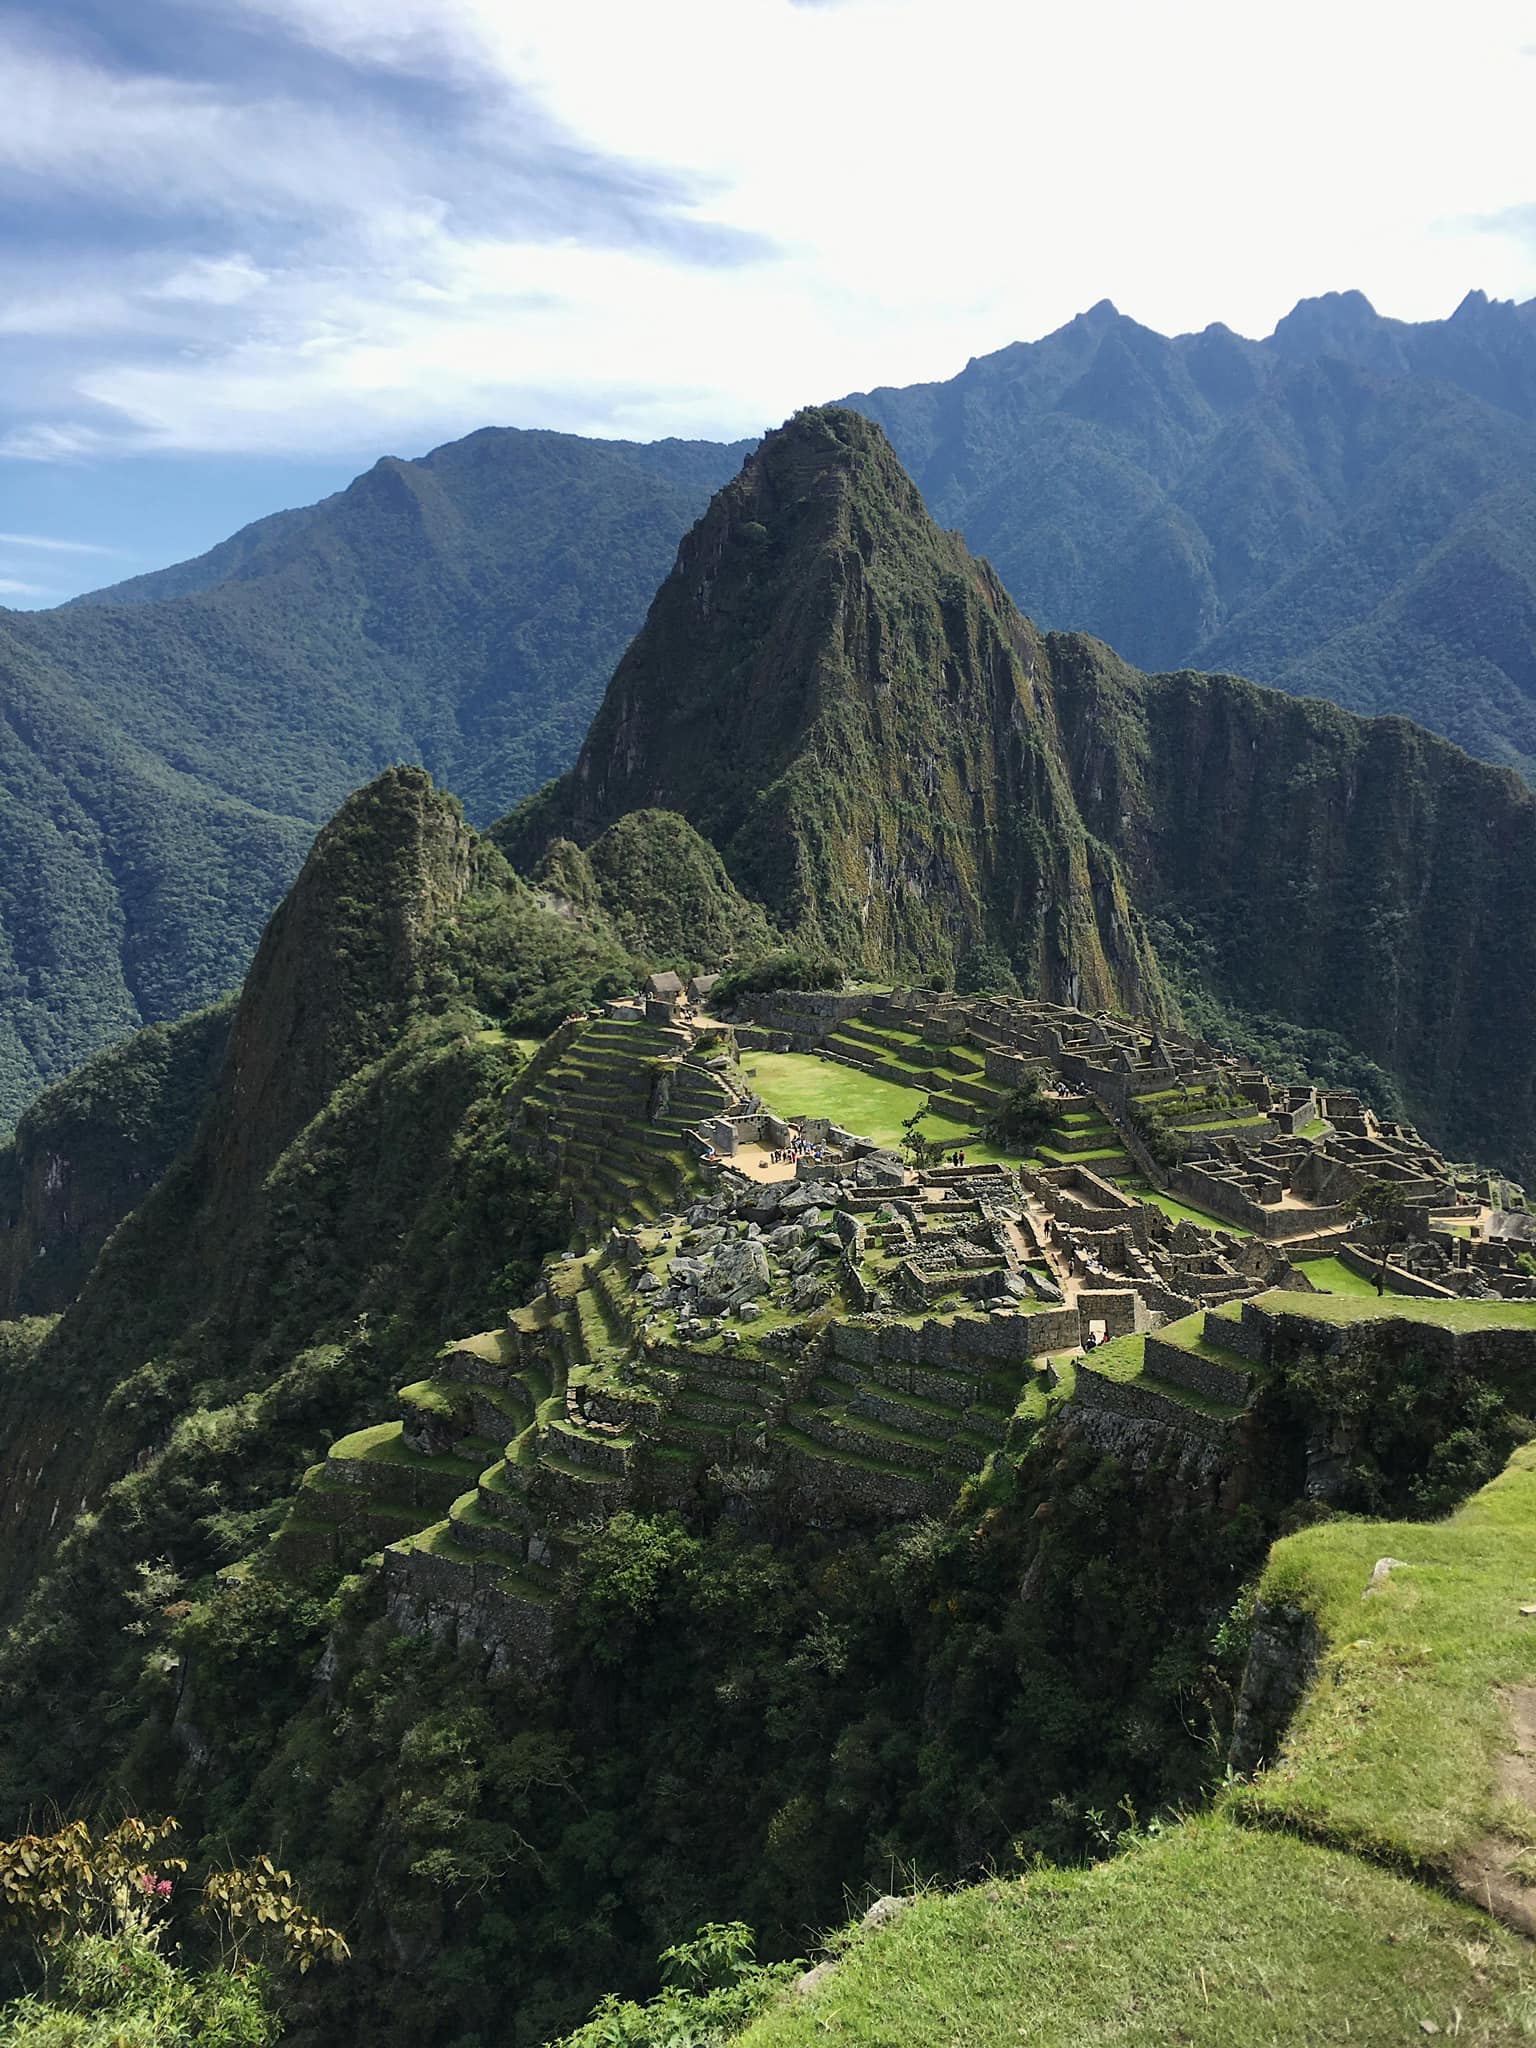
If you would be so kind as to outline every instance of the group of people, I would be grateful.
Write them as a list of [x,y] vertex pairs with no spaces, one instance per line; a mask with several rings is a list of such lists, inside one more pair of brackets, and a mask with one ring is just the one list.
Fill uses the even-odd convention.
[[966,1156],[963,1150],[958,1150],[948,1156],[945,1163],[952,1166],[963,1167],[966,1163]]
[[825,1148],[806,1144],[798,1139],[792,1139],[788,1147],[772,1151],[771,1162],[774,1166],[786,1163],[796,1164],[804,1158],[817,1163],[823,1162],[828,1156]]

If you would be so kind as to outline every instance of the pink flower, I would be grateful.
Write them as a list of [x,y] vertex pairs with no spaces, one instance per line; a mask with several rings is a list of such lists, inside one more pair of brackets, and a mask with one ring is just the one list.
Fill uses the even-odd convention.
[[169,1897],[172,1891],[172,1882],[167,1878],[161,1878],[156,1882],[154,1889],[157,1896],[163,1899]]

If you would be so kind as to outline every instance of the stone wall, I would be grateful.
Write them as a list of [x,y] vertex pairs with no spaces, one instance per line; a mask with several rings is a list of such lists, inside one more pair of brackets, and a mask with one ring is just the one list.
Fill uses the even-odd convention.
[[[1456,1299],[1454,1291],[1434,1281],[1415,1274],[1389,1261],[1387,1272],[1387,1283],[1391,1292],[1408,1297],[1438,1299]],[[1349,1271],[1375,1284],[1380,1261],[1355,1245],[1346,1244],[1336,1247],[1336,1255]]]
[[929,1319],[915,1325],[897,1322],[883,1323],[845,1319],[833,1325],[827,1335],[835,1356],[872,1368],[918,1364],[977,1373],[996,1363],[1019,1363],[1052,1350],[1074,1349],[1081,1340],[1081,1320],[1076,1308],[1046,1309],[1030,1314],[1004,1310],[983,1315],[960,1314],[945,1320]]
[[1145,1341],[1144,1368],[1152,1376],[1186,1388],[1205,1398],[1232,1405],[1244,1405],[1252,1392],[1252,1382],[1243,1372],[1165,1341],[1150,1334]]
[[493,1669],[510,1662],[535,1674],[549,1666],[553,1656],[554,1604],[513,1598],[504,1588],[501,1562],[486,1560],[471,1566],[414,1549],[385,1551],[382,1570],[390,1619],[402,1635],[429,1635],[438,1642],[476,1641],[489,1653]]
[[1169,1193],[1268,1239],[1321,1231],[1341,1225],[1348,1219],[1348,1211],[1341,1206],[1294,1206],[1283,1209],[1268,1208],[1254,1201],[1231,1183],[1191,1162],[1184,1162],[1167,1179]]
[[1134,1334],[1138,1327],[1136,1289],[1128,1287],[1080,1290],[1076,1299],[1081,1326],[1085,1331],[1093,1321],[1104,1321],[1107,1337]]
[[1078,1363],[1072,1406],[1100,1410],[1148,1423],[1168,1431],[1214,1445],[1226,1445],[1232,1440],[1233,1424],[1229,1419],[1209,1416],[1138,1384],[1117,1382],[1095,1371],[1085,1359]]

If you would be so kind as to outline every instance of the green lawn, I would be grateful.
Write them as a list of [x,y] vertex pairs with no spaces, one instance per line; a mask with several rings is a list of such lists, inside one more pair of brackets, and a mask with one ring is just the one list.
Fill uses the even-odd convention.
[[[747,1053],[742,1067],[768,1106],[784,1117],[826,1117],[855,1134],[892,1148],[900,1143],[903,1120],[920,1107],[928,1091],[895,1083],[834,1061],[804,1054]],[[924,1135],[947,1146],[964,1147],[970,1162],[1017,1164],[1017,1157],[994,1149],[974,1136],[974,1128],[934,1114],[921,1125]],[[942,1083],[936,1080],[934,1092],[942,1092]]]
[[1475,1912],[1403,1877],[1314,1844],[1205,1817],[1185,1821],[1111,1860],[1085,1868],[1044,1868],[1023,1877],[920,1898],[899,1921],[855,1942],[830,1978],[809,1995],[790,1996],[737,2037],[742,2048],[996,2048],[1169,2048],[1274,2048],[1274,2044],[1408,2044],[1432,2032],[1483,2046],[1527,2039],[1536,1971],[1527,1945]]
[[1373,1282],[1355,1273],[1335,1256],[1298,1261],[1298,1267],[1317,1288],[1333,1294],[1354,1297],[1375,1296],[1376,1290]]

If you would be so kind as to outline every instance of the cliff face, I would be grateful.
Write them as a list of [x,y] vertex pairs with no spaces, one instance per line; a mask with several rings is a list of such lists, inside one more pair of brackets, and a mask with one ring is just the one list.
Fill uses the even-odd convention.
[[1536,1164],[1536,1077],[1528,1053],[1536,1038],[1536,798],[1513,773],[1486,766],[1403,719],[1362,720],[1319,701],[1295,700],[1224,677],[1139,675],[1078,636],[1052,636],[1050,644],[1073,783],[1089,830],[1115,850],[1142,913],[1172,920],[1195,940],[1209,987],[1234,1007],[1332,1031],[1370,1056],[1398,1080],[1410,1115],[1447,1144],[1530,1175]]
[[1038,634],[1012,607],[994,573],[933,524],[878,428],[850,413],[804,412],[762,445],[684,541],[675,567],[613,680],[574,769],[509,823],[502,842],[518,865],[532,864],[558,834],[588,843],[632,809],[656,806],[680,812],[720,849],[733,880],[797,937],[823,944],[865,972],[916,975],[951,969],[979,945],[1000,944],[1028,985],[1054,997],[1156,1010],[1162,997],[1112,861],[1085,836],[1064,771],[1051,672]]
[[[575,768],[501,828],[511,858],[528,865],[560,834],[588,844],[634,809],[659,804],[682,813],[720,850],[732,878],[793,936],[827,947],[856,971],[902,978],[957,971],[982,946],[1007,956],[1025,989],[1054,998],[1161,1014],[1178,984],[1241,1016],[1317,1031],[1384,1069],[1412,1116],[1445,1145],[1536,1177],[1536,1078],[1525,1049],[1536,1040],[1536,799],[1512,773],[1478,762],[1401,718],[1371,720],[1221,676],[1145,676],[1084,635],[1042,635],[1012,607],[991,568],[934,526],[878,427],[843,411],[804,412],[765,441],[690,534],[609,690]],[[1149,931],[1171,948],[1160,965]]]
[[77,1075],[47,1091],[22,1119],[14,1139],[0,1150],[0,1319],[60,1311],[75,1297],[109,1234],[150,1191],[191,1137],[227,1046],[234,1003],[227,1002],[171,1025],[152,1026],[93,1058]]

